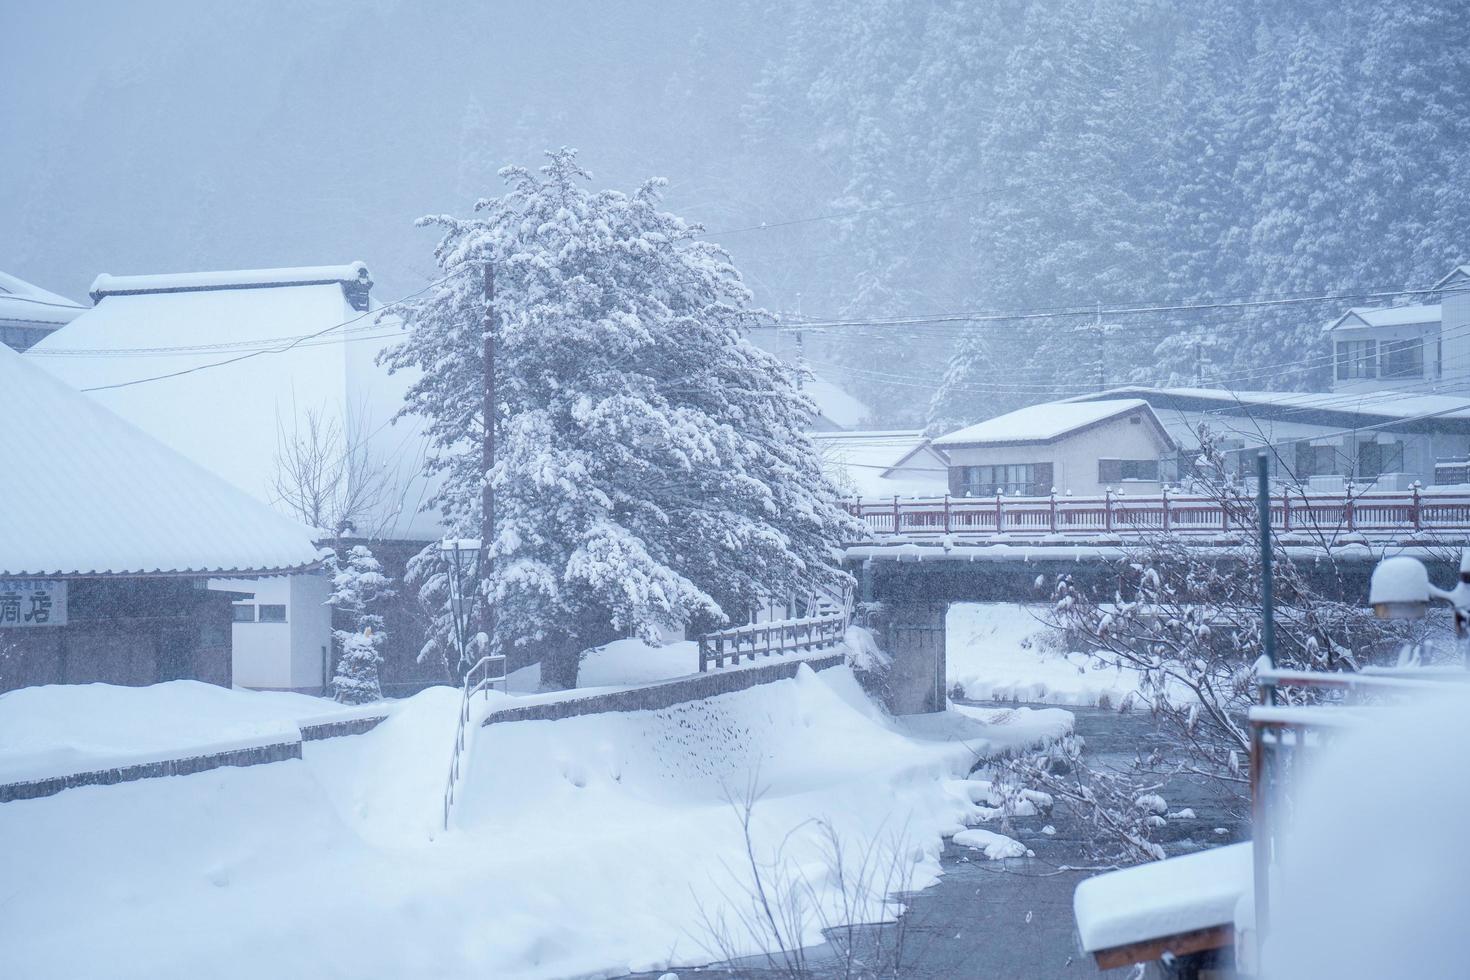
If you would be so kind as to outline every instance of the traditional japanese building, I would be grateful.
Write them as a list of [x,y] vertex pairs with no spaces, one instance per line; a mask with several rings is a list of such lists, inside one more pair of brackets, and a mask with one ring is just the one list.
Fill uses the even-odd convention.
[[[100,275],[90,291],[95,306],[26,353],[28,358],[172,448],[276,510],[318,526],[324,538],[369,545],[391,577],[401,580],[408,560],[442,533],[436,516],[422,509],[434,489],[422,472],[429,441],[417,419],[396,419],[414,372],[389,373],[376,359],[400,334],[400,324],[371,297],[372,279],[363,262],[342,265],[138,276]],[[241,686],[316,692],[330,682],[333,670],[330,582],[321,572],[279,576],[249,585],[221,580],[219,587],[253,592],[233,609],[234,681]],[[401,589],[384,613],[387,620],[382,677],[385,690],[400,693],[447,680],[441,665],[417,663],[424,636],[423,618],[412,587]]]
[[311,530],[282,516],[147,435],[6,348],[0,346],[0,418],[5,418],[0,467],[0,691],[40,684],[102,682],[135,686],[182,678],[231,685],[231,610],[236,594],[209,589],[210,580],[227,575],[248,587],[255,576],[304,572],[319,564]]

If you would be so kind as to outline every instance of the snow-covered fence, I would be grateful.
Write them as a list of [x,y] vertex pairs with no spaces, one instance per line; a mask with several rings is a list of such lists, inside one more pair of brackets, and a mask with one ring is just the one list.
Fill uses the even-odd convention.
[[[998,535],[1087,537],[1165,532],[1184,534],[1223,534],[1241,530],[1254,517],[1255,499],[1247,497],[1227,500],[1177,493],[1136,497],[1111,491],[1096,497],[939,497],[866,501],[859,498],[847,505],[849,512],[863,520],[874,536]],[[1470,531],[1470,493],[1422,491],[1415,487],[1409,491],[1320,494],[1281,490],[1271,499],[1272,528],[1282,532],[1384,534],[1411,531]]]
[[759,656],[770,656],[796,652],[810,652],[835,646],[842,641],[851,622],[853,593],[849,586],[840,593],[826,589],[812,597],[811,607],[832,610],[815,616],[774,622],[757,623],[711,632],[698,637],[699,672],[707,672],[710,667],[723,668],[727,659],[735,666],[744,658],[752,661]]

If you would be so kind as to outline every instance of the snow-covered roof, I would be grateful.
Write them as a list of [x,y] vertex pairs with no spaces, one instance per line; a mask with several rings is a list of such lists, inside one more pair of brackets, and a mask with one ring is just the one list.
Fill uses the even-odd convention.
[[87,309],[80,304],[0,271],[0,321],[16,321],[31,324],[50,324],[58,326],[68,323]]
[[142,432],[9,349],[0,346],[0,412],[7,420],[0,476],[0,576],[26,576],[175,573],[248,574],[308,567],[319,559],[311,531],[281,515]]
[[[940,447],[1028,444],[1051,442],[1085,428],[1134,412],[1142,411],[1152,418],[1152,411],[1145,400],[1136,398],[1116,398],[1087,402],[1053,402],[1030,406],[987,420],[939,437],[932,441]],[[1163,427],[1153,418],[1158,433],[1163,436]]]
[[1434,289],[1439,290],[1453,283],[1464,283],[1470,280],[1470,265],[1460,265],[1453,270],[1437,283]]
[[1074,912],[1084,951],[1093,952],[1234,923],[1236,903],[1252,889],[1252,846],[1249,842],[1221,847],[1099,875],[1079,883],[1074,894]]
[[1328,325],[1324,330],[1329,331],[1343,328],[1364,327],[1389,327],[1438,324],[1442,318],[1441,306],[1437,304],[1414,305],[1382,308],[1358,308],[1350,309]]
[[815,402],[822,416],[832,424],[846,430],[861,424],[870,412],[868,406],[836,384],[820,377],[813,377],[804,384],[803,392]]
[[317,285],[335,283],[354,283],[370,279],[366,265],[360,261],[339,265],[147,275],[119,276],[103,273],[96,277],[90,291],[95,303],[105,296],[296,285]]
[[1069,400],[1073,403],[1096,402],[1126,397],[1145,399],[1160,413],[1209,411],[1224,414],[1256,413],[1262,418],[1271,418],[1273,414],[1305,424],[1348,425],[1362,424],[1364,418],[1388,423],[1401,422],[1427,428],[1438,424],[1461,428],[1470,420],[1470,398],[1392,390],[1341,392],[1265,392],[1186,387],[1170,388],[1127,387],[1107,392],[1077,396]]
[[[376,363],[377,354],[400,337],[401,322],[378,306],[365,312],[354,308],[338,277],[362,266],[358,262],[347,266],[98,279],[107,292],[97,305],[26,352],[28,358],[159,439],[264,502],[279,503],[275,482],[280,443],[304,432],[309,413],[362,444],[373,467],[387,472],[387,496],[357,527],[364,536],[428,541],[441,536],[438,515],[419,512],[432,491],[421,470],[428,443],[418,419],[393,420],[415,375],[411,370],[391,374]],[[297,285],[266,285],[296,279]]]
[[820,455],[824,470],[842,490],[866,497],[916,496],[943,493],[947,488],[947,460],[933,448],[918,430],[872,430],[811,433],[811,437]]

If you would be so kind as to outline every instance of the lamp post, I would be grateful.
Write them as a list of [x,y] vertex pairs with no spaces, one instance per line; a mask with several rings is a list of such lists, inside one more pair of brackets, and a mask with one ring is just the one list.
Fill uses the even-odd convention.
[[1409,556],[1397,556],[1384,559],[1374,569],[1370,583],[1370,604],[1378,618],[1409,620],[1425,618],[1431,600],[1446,602],[1452,606],[1457,646],[1465,660],[1465,666],[1470,670],[1470,646],[1467,642],[1467,630],[1470,626],[1470,548],[1462,552],[1458,582],[1450,591],[1442,590],[1429,583],[1427,569],[1419,559]]
[[479,539],[446,539],[440,542],[441,554],[448,564],[450,592],[449,604],[459,659],[459,671],[464,672],[469,664],[469,656],[467,646],[468,619],[465,600],[466,594],[478,583],[482,550]]

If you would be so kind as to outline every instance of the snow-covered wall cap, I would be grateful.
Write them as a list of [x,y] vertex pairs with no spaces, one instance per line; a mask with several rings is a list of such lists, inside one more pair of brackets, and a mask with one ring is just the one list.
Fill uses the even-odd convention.
[[358,261],[340,265],[129,276],[118,276],[102,273],[94,281],[89,293],[96,303],[106,296],[305,285],[338,284],[372,286],[366,263]]

